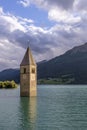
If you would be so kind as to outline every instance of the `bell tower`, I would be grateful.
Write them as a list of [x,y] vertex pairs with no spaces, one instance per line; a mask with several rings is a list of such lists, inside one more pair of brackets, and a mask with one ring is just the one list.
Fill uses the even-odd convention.
[[33,58],[30,48],[28,47],[25,54],[23,59],[20,65],[20,96],[29,97],[36,96],[37,94],[37,69],[36,64]]

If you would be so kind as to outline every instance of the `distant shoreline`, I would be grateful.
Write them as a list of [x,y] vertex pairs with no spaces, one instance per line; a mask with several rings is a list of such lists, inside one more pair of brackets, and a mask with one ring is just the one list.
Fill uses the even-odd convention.
[[50,78],[46,79],[40,79],[36,82],[39,84],[47,84],[51,85],[52,84],[57,85],[60,84],[58,85],[65,84],[72,84],[74,80],[73,78],[66,79],[58,78]]
[[83,85],[81,84],[86,85],[87,85],[87,83],[81,83],[75,82],[75,79],[73,78],[66,78],[68,79],[60,78],[50,78],[46,79],[39,79],[37,82],[38,85]]

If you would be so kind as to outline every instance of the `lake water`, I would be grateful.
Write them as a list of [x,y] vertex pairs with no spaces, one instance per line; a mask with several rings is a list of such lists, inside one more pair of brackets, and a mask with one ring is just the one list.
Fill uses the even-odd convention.
[[21,98],[20,95],[20,88],[11,90],[9,89],[0,89],[0,130],[87,130],[87,86],[81,85],[74,85],[76,86],[70,85],[72,86],[67,85],[63,86],[64,85],[39,85],[38,88],[38,96],[35,98],[30,98],[32,99],[26,98]]

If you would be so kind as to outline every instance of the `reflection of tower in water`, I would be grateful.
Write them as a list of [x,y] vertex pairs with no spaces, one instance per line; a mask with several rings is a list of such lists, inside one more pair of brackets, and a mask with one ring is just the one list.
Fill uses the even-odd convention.
[[36,102],[37,99],[35,97],[29,98],[24,97],[26,98],[21,98],[20,105],[21,103],[20,107],[21,105],[21,110],[20,108],[21,114],[21,128],[24,130],[35,130],[36,126],[36,122],[37,108],[37,100]]

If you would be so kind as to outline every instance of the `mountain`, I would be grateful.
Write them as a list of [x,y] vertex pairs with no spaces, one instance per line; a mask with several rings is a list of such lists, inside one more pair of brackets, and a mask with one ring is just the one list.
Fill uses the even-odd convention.
[[0,81],[11,80],[15,80],[17,84],[18,82],[19,84],[19,78],[20,80],[19,76],[20,78],[19,74],[20,75],[19,69],[7,69],[0,72]]
[[65,76],[74,78],[74,79],[73,83],[78,84],[87,84],[87,43],[86,43],[83,45],[75,47],[72,49],[68,51],[64,54],[60,56],[56,57],[55,58],[48,61],[44,63],[39,65],[38,68],[38,78],[58,78],[63,77]]
[[[75,47],[72,49],[68,51],[62,55],[56,57],[48,61],[44,61],[37,63],[38,79],[42,79],[55,78],[63,78],[65,80],[67,78],[71,78],[75,79],[71,82],[74,84],[87,84],[87,43],[84,44],[80,46]],[[19,69],[7,69],[9,70],[5,70],[1,72],[0,73],[0,80],[10,80],[14,79],[17,82],[19,82]]]

